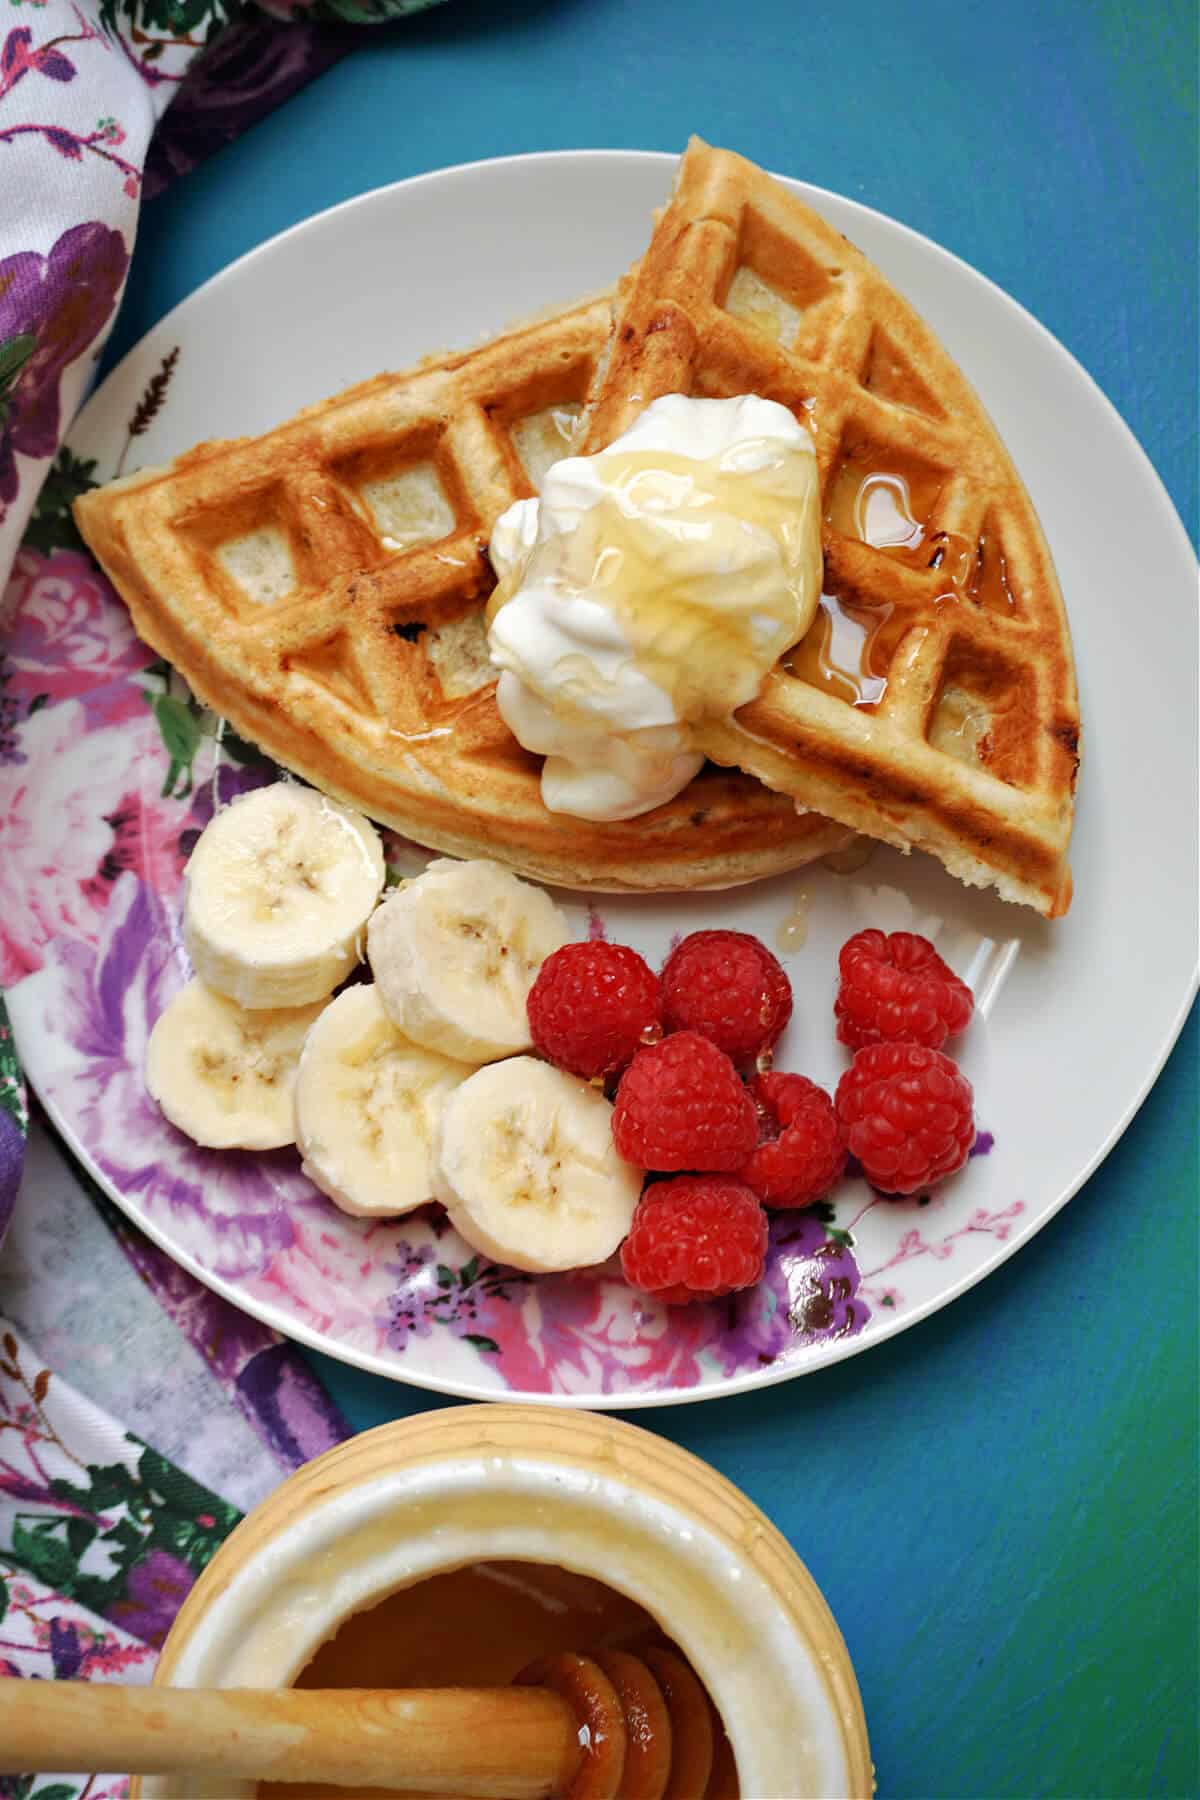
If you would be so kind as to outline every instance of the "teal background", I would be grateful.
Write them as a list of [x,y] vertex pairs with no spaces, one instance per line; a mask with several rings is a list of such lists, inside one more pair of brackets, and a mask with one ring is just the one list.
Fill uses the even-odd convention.
[[[831,1601],[857,1665],[883,1797],[1190,1796],[1200,1793],[1197,1544],[1198,1039],[1195,1014],[1139,1116],[1098,1174],[1030,1246],[962,1301],[883,1347],[806,1379],[744,1398],[631,1415],[706,1458],[745,1489],[785,1530]],[[1193,6],[1088,0],[804,4],[802,0],[525,0],[456,0],[365,36],[362,48],[146,210],[127,298],[106,365],[203,279],[266,236],[359,191],[445,164],[516,151],[585,146],[678,150],[691,131],[879,208],[957,252],[1022,301],[1088,368],[1143,442],[1195,540],[1197,531],[1196,30]],[[314,1356],[322,1375],[357,1427],[443,1403]],[[1104,1030],[1104,969],[1097,969],[1097,1027]]]

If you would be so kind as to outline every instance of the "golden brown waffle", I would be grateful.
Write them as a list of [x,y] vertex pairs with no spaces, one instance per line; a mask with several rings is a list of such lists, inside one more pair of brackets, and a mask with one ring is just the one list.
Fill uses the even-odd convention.
[[547,812],[539,798],[540,759],[523,752],[497,714],[482,611],[494,580],[485,547],[494,520],[516,498],[530,495],[547,463],[566,452],[582,399],[609,341],[613,303],[604,298],[520,329],[473,351],[429,360],[405,374],[380,376],[258,438],[201,445],[165,469],[146,470],[81,497],[75,512],[82,533],[126,601],[139,635],[183,674],[196,694],[272,757],[330,794],[424,844],[465,856],[494,855],[533,877],[566,886],[613,890],[723,887],[796,866],[846,842],[846,828],[798,816],[790,802],[745,774],[709,767],[671,804],[626,823],[596,824]]
[[813,211],[746,160],[693,140],[648,251],[625,286],[614,349],[591,400],[584,450],[602,450],[653,398],[675,392],[720,396],[754,393],[782,402],[813,429],[822,479],[826,594],[813,628],[736,718],[702,727],[700,745],[713,760],[749,771],[798,802],[894,845],[929,849],[966,883],[990,886],[1053,917],[1067,911],[1072,891],[1067,858],[1078,764],[1079,714],[1070,637],[1052,560],[1029,497],[979,400],[933,333],[866,258]]

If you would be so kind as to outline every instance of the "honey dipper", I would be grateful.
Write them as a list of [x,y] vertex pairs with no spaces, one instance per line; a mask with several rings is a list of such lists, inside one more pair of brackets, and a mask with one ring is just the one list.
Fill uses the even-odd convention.
[[646,1648],[637,1655],[612,1649],[591,1657],[565,1651],[530,1664],[509,1688],[337,1689],[186,1689],[0,1679],[0,1768],[6,1771],[63,1768],[294,1782],[309,1796],[317,1783],[411,1796],[497,1800],[726,1800],[738,1790],[708,1695],[685,1660],[668,1648]]

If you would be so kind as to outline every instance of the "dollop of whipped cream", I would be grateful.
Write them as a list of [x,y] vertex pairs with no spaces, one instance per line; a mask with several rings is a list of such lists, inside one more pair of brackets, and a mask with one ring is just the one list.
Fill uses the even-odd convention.
[[630,429],[599,455],[561,459],[544,476],[540,500],[517,501],[496,523],[489,547],[499,582],[489,607],[489,651],[499,674],[496,704],[522,746],[545,757],[540,790],[548,810],[604,822],[631,818],[664,803],[686,786],[704,763],[693,732],[706,718],[724,718],[756,696],[775,661],[805,634],[818,608],[822,576],[819,483],[812,437],[784,406],[752,395],[722,400],[669,395],[652,403]]

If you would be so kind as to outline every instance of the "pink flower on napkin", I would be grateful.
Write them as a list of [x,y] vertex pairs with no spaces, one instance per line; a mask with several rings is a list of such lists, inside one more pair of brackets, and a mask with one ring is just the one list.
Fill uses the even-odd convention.
[[45,947],[55,936],[95,943],[114,882],[126,868],[146,878],[158,893],[171,895],[179,884],[184,858],[178,838],[187,811],[159,794],[160,746],[157,727],[149,711],[98,731],[87,732],[83,704],[70,700],[35,713],[21,728],[21,763],[3,784],[0,817],[0,986],[9,986],[42,964]]
[[[0,643],[9,692],[21,708],[21,717],[41,695],[40,704],[77,697],[97,704],[97,690],[143,669],[153,660],[153,653],[136,637],[126,609],[115,600],[108,582],[85,552],[60,547],[47,554],[25,547],[18,554],[5,598],[7,615],[12,619]],[[113,705],[124,704],[130,696],[112,695]]]

